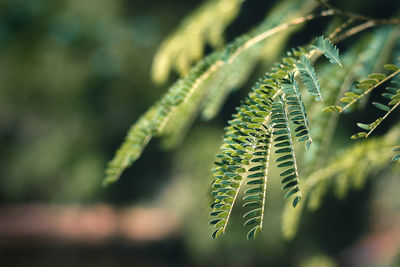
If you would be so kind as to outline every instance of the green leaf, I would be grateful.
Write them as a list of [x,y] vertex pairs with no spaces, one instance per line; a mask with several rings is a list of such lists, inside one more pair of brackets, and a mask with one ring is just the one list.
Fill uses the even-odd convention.
[[368,131],[371,130],[371,126],[369,124],[357,123],[357,126],[360,128]]
[[244,214],[243,217],[245,219],[251,218],[257,216],[259,216],[261,213],[261,208],[257,208],[257,209],[252,210]]
[[355,98],[359,97],[360,95],[353,92],[347,92],[346,91],[345,96]]
[[324,112],[341,112],[342,110],[342,108],[341,107],[336,105],[337,106],[328,106],[324,108],[323,109]]
[[254,187],[246,190],[245,193],[246,194],[261,193],[263,190],[263,188],[259,186],[260,187]]
[[398,155],[393,156],[391,160],[393,162],[400,160],[400,154],[396,154]]
[[288,175],[292,173],[295,173],[295,168],[291,168],[281,173],[280,176],[284,176]]
[[255,239],[257,235],[260,230],[260,227],[261,226],[257,225],[255,226],[248,232],[247,237],[248,240]]
[[247,226],[252,224],[257,223],[260,221],[260,217],[254,217],[256,218],[252,218],[248,220],[244,223],[244,226]]
[[288,198],[293,195],[299,192],[301,190],[297,187],[292,190],[287,192],[284,197],[287,198]]
[[223,232],[223,228],[222,227],[217,229],[212,233],[212,238],[215,239],[219,237]]
[[343,97],[339,99],[341,100],[340,101],[344,103],[349,103],[353,101],[355,99],[351,97]]
[[296,66],[300,74],[302,80],[310,95],[312,95],[316,96],[316,100],[319,101],[319,100],[323,100],[321,93],[321,89],[314,69],[310,62],[306,56],[302,55],[300,58],[300,62],[296,62]]
[[390,71],[392,71],[394,72],[400,69],[395,65],[393,64],[385,64],[384,67],[386,69]]
[[284,162],[277,165],[277,167],[281,167],[280,168],[284,167],[293,166],[294,165],[294,161],[286,161],[288,162]]
[[372,102],[373,105],[379,109],[385,111],[389,112],[390,111],[390,107],[380,103],[376,102]]
[[301,200],[301,196],[296,196],[293,201],[293,207],[295,208]]
[[352,135],[351,138],[352,139],[365,138],[367,133],[365,132],[359,132],[359,133]]
[[249,201],[260,200],[262,199],[260,195],[261,194],[254,194],[250,195],[247,195],[244,197],[243,198],[244,201]]
[[223,219],[213,219],[215,220],[211,220],[209,223],[210,225],[214,225],[218,223],[218,222],[222,220]]
[[377,84],[379,81],[376,79],[367,78],[367,79],[360,80],[359,83],[362,84],[373,86]]
[[331,63],[336,63],[340,66],[342,66],[339,56],[339,52],[336,46],[329,41],[329,40],[322,36],[318,36],[316,40],[316,44],[312,46],[314,48],[320,50]]
[[368,77],[374,79],[376,79],[380,81],[385,79],[386,77],[387,76],[381,73],[372,73],[374,74],[369,74]]

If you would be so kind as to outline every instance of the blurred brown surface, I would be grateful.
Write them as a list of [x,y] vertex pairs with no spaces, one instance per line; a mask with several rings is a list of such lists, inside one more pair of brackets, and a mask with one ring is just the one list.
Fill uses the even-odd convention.
[[179,225],[177,216],[165,210],[155,208],[131,207],[117,209],[107,205],[101,204],[86,207],[70,205],[66,206],[62,205],[52,205],[31,204],[27,205],[4,206],[0,208],[0,245],[15,244],[21,243],[26,244],[44,243],[58,241],[88,244],[103,244],[113,239],[120,239],[128,241],[154,241],[164,239],[174,235]]

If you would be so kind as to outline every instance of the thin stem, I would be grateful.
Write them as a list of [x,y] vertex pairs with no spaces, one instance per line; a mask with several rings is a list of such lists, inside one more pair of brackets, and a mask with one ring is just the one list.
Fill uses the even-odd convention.
[[346,28],[352,23],[356,20],[353,18],[349,18],[347,21],[334,30],[328,37],[328,39],[332,40],[333,39]]
[[377,24],[375,21],[371,20],[366,22],[365,22],[354,27],[350,29],[338,36],[332,40],[334,43],[337,43],[342,41],[360,32],[372,27],[376,26]]
[[379,82],[375,85],[356,98],[354,99],[341,109],[340,112],[341,113],[349,107],[354,103],[356,102],[363,97],[369,93],[374,89],[376,88],[390,79],[400,73],[400,69],[394,72],[390,75],[386,77],[386,78]]
[[[197,79],[194,83],[189,91],[186,95],[185,98],[182,103],[179,104],[179,106],[187,102],[197,89],[198,88],[200,87],[203,82],[209,78],[211,74],[212,74],[220,67],[224,64],[224,62],[220,60],[218,60],[212,65],[201,75]],[[173,106],[167,116],[162,121],[157,129],[157,133],[160,134],[164,129],[167,124],[173,115],[174,111],[176,110],[178,106]]]
[[368,138],[371,133],[382,123],[382,121],[386,119],[393,110],[397,108],[400,104],[400,102],[398,103],[394,106],[392,107],[390,111],[386,113],[384,117],[382,117],[382,119],[377,123],[374,126],[366,135],[365,138]]
[[373,21],[378,24],[400,24],[400,19],[395,18],[389,19],[378,19],[360,14],[349,12],[344,11],[334,7],[330,4],[327,2],[323,0],[317,0],[321,5],[329,9],[334,11],[336,14],[344,16],[355,19],[367,21]]
[[263,190],[263,198],[260,218],[261,216],[260,225],[260,230],[262,230],[263,224],[265,207],[266,197],[268,174],[270,157],[272,144],[273,138],[273,131],[271,131],[270,141],[268,145],[267,154],[266,164],[265,171],[264,181]]
[[284,23],[273,28],[254,37],[249,40],[237,49],[236,50],[229,59],[227,63],[232,63],[236,58],[239,54],[258,43],[264,40],[269,37],[289,28],[296,25],[301,24],[308,21],[314,20],[314,19],[327,16],[334,15],[334,11],[332,10],[325,10],[318,14],[313,14],[302,17],[296,18],[290,21],[291,22]]

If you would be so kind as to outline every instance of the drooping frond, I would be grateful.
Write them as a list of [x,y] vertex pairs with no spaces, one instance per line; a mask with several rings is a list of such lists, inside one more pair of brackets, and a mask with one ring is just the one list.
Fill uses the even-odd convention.
[[[291,33],[300,28],[290,28],[276,35],[275,29],[279,29],[283,22],[290,20],[310,11],[315,3],[308,1],[300,1],[295,4],[291,1],[280,1],[270,10],[268,15],[261,24],[248,34],[238,38],[227,46],[224,52],[225,56],[223,59],[226,63],[218,71],[218,79],[215,79],[210,89],[211,91],[204,104],[202,115],[204,119],[209,120],[216,116],[221,108],[223,103],[229,94],[244,83],[255,66],[260,60],[260,56],[269,60],[276,60],[285,46],[285,44]],[[270,38],[265,37],[265,41],[252,42],[265,33],[269,33]]]
[[316,100],[318,101],[323,100],[319,83],[314,69],[307,57],[303,55],[303,56],[300,57],[300,62],[296,62],[296,66],[299,72],[303,82],[307,89],[309,93],[310,94],[316,96]]
[[[257,83],[248,97],[237,110],[238,111],[230,122],[226,132],[220,154],[216,163],[217,167],[214,171],[213,189],[214,201],[212,208],[210,224],[216,225],[212,235],[213,239],[225,232],[234,204],[245,179],[250,184],[261,184],[266,187],[266,174],[268,170],[267,159],[270,151],[258,151],[257,147],[269,147],[264,137],[266,131],[268,136],[273,135],[267,139],[272,139],[276,157],[275,162],[276,166],[283,169],[280,174],[282,181],[282,189],[287,190],[285,197],[293,197],[292,206],[296,207],[301,200],[301,195],[299,183],[299,176],[291,130],[290,121],[295,125],[294,136],[300,141],[305,141],[308,148],[311,142],[307,115],[295,77],[294,72],[296,65],[300,58],[310,52],[305,48],[300,47],[289,52],[282,62],[278,64]],[[254,238],[262,227],[263,213],[266,191],[255,192],[263,187],[251,188],[243,200],[247,201],[244,205],[254,207],[243,216],[247,219],[245,225],[253,225],[248,234],[248,238]],[[258,161],[264,164],[254,166]]]
[[[306,141],[306,148],[308,149],[312,143],[312,139],[310,135],[309,123],[304,105],[296,82],[293,74],[291,73],[289,76],[289,80],[284,81],[281,85],[285,100],[285,104],[288,110],[288,115],[291,121],[296,125],[295,134],[299,141]],[[300,57],[304,59],[304,56]]]
[[118,180],[124,169],[131,165],[141,154],[143,150],[153,136],[158,136],[163,135],[170,119],[174,117],[178,108],[184,103],[195,93],[201,84],[212,73],[206,72],[219,64],[216,61],[219,53],[214,53],[202,60],[193,67],[190,73],[184,78],[179,80],[171,86],[168,92],[132,126],[124,142],[113,159],[108,165],[104,182],[105,185],[109,184]]
[[103,182],[104,185],[107,185],[116,181],[117,181],[124,169],[131,165],[133,162],[139,158],[144,148],[150,140],[154,134],[157,127],[154,123],[154,118],[159,104],[157,103],[144,114],[130,129],[123,144],[121,146],[116,153],[112,161],[109,162],[106,172],[106,176]]
[[342,66],[339,56],[339,51],[336,46],[329,41],[329,40],[322,36],[319,36],[316,40],[314,47],[315,48],[321,51],[330,62],[333,63],[339,64],[339,66]]
[[[395,128],[382,137],[370,139],[368,142],[360,142],[350,147],[338,155],[327,164],[327,166],[314,172],[302,185],[302,190],[303,198],[307,201],[311,201],[310,198],[314,190],[319,190],[322,183],[333,183],[342,187],[341,190],[347,191],[349,187],[358,188],[364,183],[369,174],[379,172],[381,168],[387,165],[388,161],[392,156],[390,149],[399,141],[400,128]],[[304,201],[298,208],[294,209],[288,203],[284,208],[282,220],[282,232],[285,238],[289,239],[293,238],[296,233],[302,212],[301,207],[304,207]],[[313,194],[314,198],[322,198],[325,194]],[[321,199],[313,199],[314,202],[321,202]]]
[[271,130],[268,128],[264,128],[265,132],[261,132],[259,140],[253,152],[253,159],[251,160],[252,166],[248,171],[248,176],[247,174],[249,188],[245,192],[245,197],[242,199],[245,201],[244,208],[250,208],[250,210],[243,215],[243,218],[247,220],[244,223],[245,226],[252,226],[247,235],[247,239],[254,239],[259,231],[261,231],[263,226],[264,213],[266,200],[267,186],[267,182],[272,141],[273,136]]
[[[332,141],[335,135],[335,129],[339,121],[339,113],[333,112],[320,112],[326,104],[333,108],[339,104],[340,100],[351,87],[354,92],[353,82],[362,78],[375,71],[376,68],[373,63],[378,58],[382,58],[381,53],[385,54],[383,47],[388,47],[392,41],[390,37],[393,32],[393,27],[384,27],[376,30],[360,39],[341,56],[343,67],[339,68],[332,64],[323,65],[320,69],[318,74],[321,86],[324,90],[324,102],[315,102],[310,108],[308,112],[313,134],[313,149],[309,150],[305,158],[302,162],[306,169],[305,175],[324,167],[332,155]],[[310,101],[305,104],[311,105]]]
[[[287,202],[283,217],[283,235],[292,237],[296,231],[299,218],[304,207],[314,210],[319,208],[327,189],[333,184],[338,196],[344,197],[351,188],[359,188],[364,184],[368,173],[378,169],[385,164],[389,152],[385,150],[384,159],[376,157],[384,147],[398,145],[399,139],[389,135],[390,143],[383,139],[368,141],[364,144],[354,146],[339,156],[335,155],[331,145],[340,113],[377,87],[400,73],[396,65],[384,65],[392,74],[382,74],[374,65],[394,56],[392,46],[399,45],[394,37],[398,36],[391,26],[384,27],[355,45],[349,46],[345,57],[340,60],[338,49],[330,40],[337,42],[374,25],[378,20],[363,22],[353,27],[349,25],[357,21],[352,17],[326,34],[328,38],[319,36],[313,44],[292,50],[255,84],[228,123],[221,148],[213,169],[211,217],[210,225],[214,227],[212,237],[217,238],[226,232],[235,204],[240,201],[243,188],[244,224],[248,228],[247,239],[253,239],[263,228],[267,191],[267,178],[271,167],[277,167],[285,196],[292,199]],[[165,81],[172,67],[177,69],[185,76],[171,86],[166,94],[131,128],[126,139],[107,169],[106,184],[117,180],[124,169],[137,159],[152,137],[161,137],[165,147],[173,147],[180,142],[195,119],[200,113],[204,119],[211,119],[216,115],[230,92],[245,82],[265,51],[274,59],[285,46],[289,30],[316,18],[334,15],[337,10],[328,8],[318,13],[304,16],[317,5],[315,0],[294,1],[288,0],[278,2],[279,12],[275,10],[254,29],[236,39],[225,47],[210,54],[191,66],[194,61],[202,57],[205,44],[216,47],[223,43],[222,33],[237,14],[242,0],[209,0],[186,20],[183,25],[163,46],[156,57],[153,72],[155,79],[160,82]],[[367,132],[360,133],[355,137],[368,136],[394,110],[400,105],[400,85],[392,81],[393,87],[388,88],[382,96],[386,98],[388,103],[372,102],[374,106],[387,113],[370,124],[357,124]],[[342,66],[340,71],[322,65],[326,71],[314,71],[313,62],[323,54],[330,62]],[[373,73],[353,87],[353,82],[369,73]],[[324,104],[329,106],[324,109],[338,113],[320,113]],[[303,142],[308,150],[298,149],[297,142]],[[181,41],[191,35],[193,43]],[[399,161],[400,156],[390,154],[394,161]],[[275,43],[268,38],[282,37]],[[398,152],[400,148],[395,146],[394,152]],[[303,160],[298,167],[299,158]]]
[[181,25],[174,34],[169,37],[161,46],[154,59],[152,71],[152,75],[154,80],[159,83],[165,82],[168,77],[171,68],[175,68],[182,74],[186,74],[191,67],[192,63],[200,59],[203,55],[204,46],[208,43],[214,47],[219,47],[224,44],[223,35],[224,30],[237,15],[243,0],[208,0],[185,19],[182,21]]
[[[151,125],[152,129],[145,129],[152,134],[146,134],[145,142],[142,142],[141,123],[138,121],[131,129],[129,133],[129,140],[136,140],[137,146],[126,145],[133,142],[131,141],[122,144],[117,156],[111,162],[106,172],[105,184],[118,180],[123,170],[133,163],[153,136],[162,137],[166,137],[165,145],[169,147],[177,144],[203,106],[206,100],[214,90],[202,85],[211,77],[218,77],[218,75],[214,75],[222,66],[233,63],[240,55],[251,47],[256,46],[269,37],[285,29],[306,21],[315,17],[297,19],[290,23],[283,23],[284,27],[279,26],[273,27],[273,26],[280,23],[290,11],[301,6],[305,3],[300,3],[295,5],[286,5],[283,12],[285,15],[272,22],[262,23],[249,35],[245,35],[236,39],[223,50],[214,52],[201,60],[193,66],[185,77],[180,79],[171,86],[168,91],[155,106],[154,115],[149,121],[146,116],[147,125]],[[332,15],[328,11],[324,15]],[[128,151],[132,147],[135,151]],[[251,44],[247,43],[251,40]]]
[[[214,201],[212,208],[210,225],[215,225],[215,229],[212,235],[213,238],[217,238],[220,234],[225,232],[235,202],[245,179],[249,179],[261,177],[259,173],[254,174],[254,169],[250,171],[251,166],[258,163],[266,167],[267,155],[263,157],[259,157],[261,147],[268,146],[269,139],[267,129],[263,124],[264,120],[263,117],[268,116],[271,105],[273,90],[266,90],[262,88],[262,81],[254,86],[254,90],[245,101],[245,103],[238,108],[238,113],[234,115],[227,128],[220,154],[217,155],[218,161],[214,163],[218,166],[213,170],[214,178],[212,185],[213,189]],[[248,104],[253,104],[254,113],[248,110]],[[256,228],[249,236],[256,235]],[[261,217],[257,224],[261,225]]]
[[277,167],[285,170],[280,174],[282,178],[281,182],[283,186],[282,189],[290,190],[285,194],[285,198],[291,197],[293,194],[294,198],[292,203],[294,208],[300,202],[301,196],[298,177],[299,177],[298,171],[292,138],[291,132],[290,130],[287,112],[283,103],[283,98],[281,102],[274,102],[272,112],[271,119],[271,123],[274,130],[272,135],[276,136],[274,139],[274,144],[275,152],[278,156],[276,159]]

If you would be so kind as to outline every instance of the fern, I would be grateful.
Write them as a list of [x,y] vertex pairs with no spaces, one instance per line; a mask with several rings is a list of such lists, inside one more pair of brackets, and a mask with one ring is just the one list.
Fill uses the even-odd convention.
[[400,83],[397,81],[392,81],[393,84],[398,86],[398,88],[391,87],[387,87],[386,90],[388,92],[381,94],[390,101],[388,105],[377,102],[372,102],[373,105],[379,109],[386,112],[386,114],[382,117],[380,117],[373,122],[369,124],[357,123],[358,126],[362,129],[367,131],[369,132],[360,132],[350,137],[353,139],[356,139],[361,137],[365,137],[366,138],[371,135],[371,134],[382,122],[384,120],[400,105]]
[[333,45],[329,40],[322,36],[321,36],[316,39],[316,43],[314,47],[315,48],[321,51],[325,56],[331,63],[335,63],[339,65],[339,66],[343,66],[342,65],[339,58],[339,52],[336,46]]
[[154,59],[152,73],[153,78],[156,82],[161,83],[165,82],[168,77],[170,70],[174,67],[182,74],[187,74],[193,61],[197,61],[202,57],[205,44],[208,43],[215,47],[220,47],[224,42],[221,37],[224,30],[237,15],[243,0],[214,0],[207,1],[203,4],[185,19],[175,33],[168,38],[161,46]]
[[[348,190],[348,187],[359,188],[365,182],[367,175],[373,172],[379,172],[382,167],[386,165],[391,156],[390,148],[399,140],[400,129],[398,128],[393,130],[384,136],[378,138],[372,139],[368,142],[360,143],[351,146],[329,162],[327,166],[313,173],[302,185],[303,197],[311,202],[311,195],[316,188],[320,188],[321,185],[334,181],[338,182],[349,181],[342,189]],[[282,224],[282,233],[287,239],[294,237],[297,230],[300,217],[304,205],[299,205],[300,209],[292,213],[292,209],[290,205],[286,205],[283,213]],[[319,194],[319,199],[325,194]],[[320,199],[312,201],[322,201]]]
[[[308,149],[312,143],[312,139],[310,135],[309,123],[305,109],[297,84],[292,73],[289,76],[289,80],[282,83],[282,90],[285,95],[285,104],[289,110],[288,114],[292,122],[297,126],[295,130],[296,137],[298,137],[298,141],[306,141],[306,148]],[[301,56],[301,59],[306,57],[305,56]],[[310,95],[311,94],[309,90]]]
[[[238,109],[238,113],[234,115],[227,130],[221,149],[221,154],[216,157],[220,160],[216,162],[217,168],[213,170],[214,174],[213,189],[214,201],[212,205],[211,219],[210,224],[215,225],[215,229],[211,237],[216,238],[225,231],[234,205],[244,180],[255,179],[247,183],[265,184],[268,164],[265,163],[269,157],[269,151],[257,151],[257,147],[264,146],[269,148],[269,142],[265,142],[265,130],[270,135],[268,131],[272,129],[274,152],[277,156],[275,163],[277,167],[285,169],[281,172],[283,190],[287,189],[286,198],[293,196],[292,204],[295,208],[302,198],[299,185],[299,176],[289,119],[296,125],[295,134],[299,141],[305,141],[308,148],[311,143],[307,116],[293,72],[297,61],[309,51],[305,48],[299,48],[289,52],[287,57],[283,58],[282,63],[273,68],[271,72],[266,74],[262,80],[255,85],[249,96]],[[246,213],[245,217],[249,219],[245,222],[245,226],[256,224],[248,233],[248,238],[253,238],[262,227],[263,206],[261,204],[265,205],[265,192],[245,196],[244,201],[253,201],[245,204],[257,208]],[[262,162],[262,165],[253,167],[251,164]]]
[[[199,113],[207,120],[215,117],[229,93],[246,81],[262,56],[264,47],[268,52],[275,45],[265,41],[282,33],[283,39],[278,39],[279,46],[274,51],[280,52],[293,27],[321,17],[340,15],[348,19],[344,22],[330,28],[327,37],[319,36],[310,44],[291,50],[255,83],[228,123],[212,175],[212,201],[209,224],[213,226],[212,237],[217,238],[227,231],[234,206],[240,201],[242,189],[246,187],[243,198],[244,216],[244,226],[248,227],[247,238],[252,240],[263,229],[269,176],[273,167],[278,169],[285,198],[290,198],[283,213],[283,234],[288,237],[293,237],[302,211],[307,204],[309,209],[317,209],[332,180],[338,197],[344,197],[349,188],[359,188],[364,184],[368,173],[385,165],[390,156],[394,162],[400,159],[399,154],[393,156],[389,150],[400,141],[395,136],[396,128],[383,137],[355,145],[343,153],[340,157],[331,153],[331,143],[340,113],[351,111],[350,107],[390,80],[393,84],[382,95],[388,103],[372,102],[376,108],[385,111],[385,115],[368,124],[358,123],[359,127],[366,131],[356,134],[351,138],[368,137],[400,104],[400,83],[393,79],[400,73],[398,66],[385,64],[388,74],[380,73],[379,64],[373,65],[387,59],[391,55],[387,50],[394,50],[400,44],[396,43],[396,31],[391,26],[379,28],[371,37],[365,38],[348,49],[341,61],[338,49],[335,44],[366,29],[382,24],[400,24],[397,19],[380,20],[341,11],[322,1],[324,9],[318,13],[303,16],[316,7],[315,1],[281,1],[271,15],[266,17],[256,28],[235,39],[224,47],[209,54],[192,66],[192,62],[200,58],[206,43],[218,48],[222,43],[222,32],[237,15],[242,1],[217,0],[207,2],[187,18],[178,31],[162,45],[155,59],[153,74],[157,82],[165,81],[171,68],[177,68],[184,76],[171,86],[165,95],[131,127],[125,141],[110,163],[106,173],[105,184],[116,181],[124,170],[138,158],[152,137],[161,137],[166,148],[177,146]],[[341,70],[334,65],[322,65],[321,70],[315,71],[313,64],[322,53],[330,63],[339,64]],[[199,38],[188,45],[183,41],[192,33]],[[296,147],[300,142],[305,142],[306,150]],[[368,78],[361,80],[353,87],[354,82],[369,73]],[[397,145],[393,151],[400,151]],[[385,155],[378,159],[378,154]],[[320,112],[322,110],[336,113]],[[297,165],[301,157],[302,163]]]
[[330,106],[325,108],[325,111],[333,111],[341,113],[347,109],[352,105],[370,93],[376,88],[394,77],[400,73],[400,69],[396,65],[390,64],[383,65],[387,70],[392,71],[389,75],[387,75],[380,73],[373,73],[367,76],[369,77],[360,81],[359,81],[355,88],[362,92],[361,93],[351,92],[347,92],[340,100],[342,103],[347,104],[343,107],[337,106]]
[[302,56],[299,60],[301,61],[296,63],[296,66],[306,87],[310,95],[315,95],[317,101],[322,100],[323,100],[320,87],[315,71],[313,67],[306,56]]
[[[289,125],[287,112],[284,106],[281,102],[283,102],[282,97],[280,102],[275,102],[272,111],[271,109],[272,117],[271,123],[274,130],[273,134],[277,136],[274,140],[275,153],[279,156],[276,160],[278,168],[282,168],[286,169],[279,175],[283,178],[281,182],[283,185],[282,189],[288,189],[289,191],[285,194],[285,198],[289,197],[294,196],[293,203],[293,207],[296,207],[298,203],[301,199],[301,196],[298,177],[299,177],[298,170],[291,133]],[[286,102],[283,103],[287,104]]]

